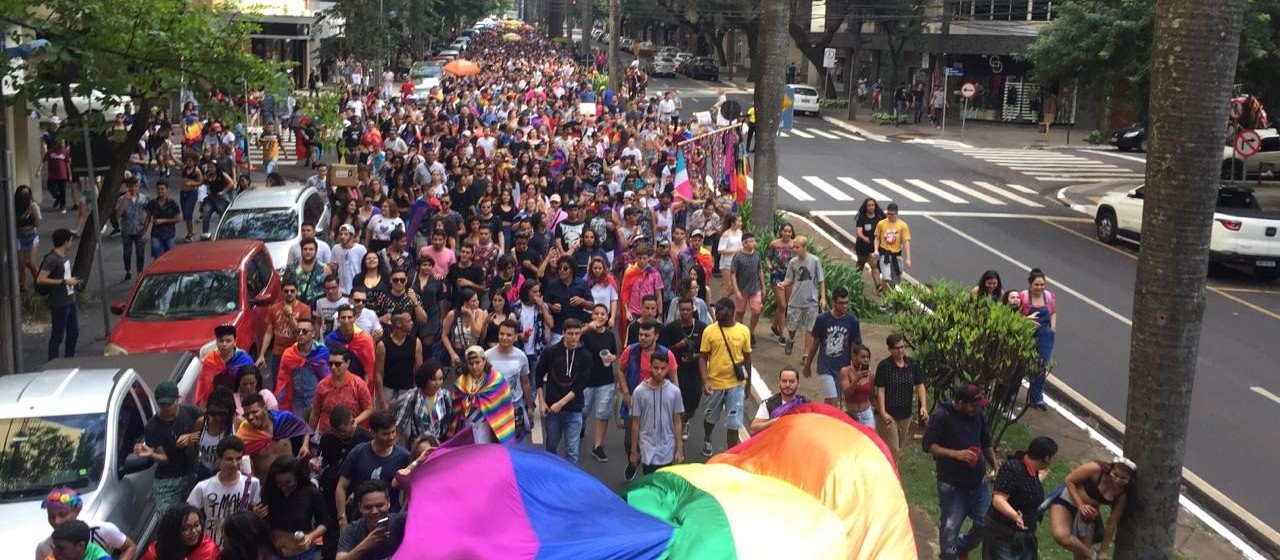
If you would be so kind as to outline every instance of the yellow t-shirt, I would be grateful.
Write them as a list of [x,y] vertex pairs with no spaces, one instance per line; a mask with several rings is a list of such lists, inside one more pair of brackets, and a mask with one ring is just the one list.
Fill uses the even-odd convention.
[[271,160],[278,159],[280,146],[279,137],[274,135],[264,135],[259,138],[259,145],[262,149],[264,160]]
[[877,224],[875,231],[875,237],[879,242],[879,247],[882,252],[900,253],[902,251],[903,243],[911,241],[910,228],[904,220],[898,219],[895,223],[885,218]]
[[[702,336],[700,353],[709,354],[708,367],[708,383],[711,390],[723,390],[735,387],[743,383],[737,379],[733,367],[734,362],[742,363],[745,357],[751,353],[750,332],[746,326],[738,323],[721,332],[721,328],[717,322],[706,327]],[[726,349],[726,340],[733,358]]]

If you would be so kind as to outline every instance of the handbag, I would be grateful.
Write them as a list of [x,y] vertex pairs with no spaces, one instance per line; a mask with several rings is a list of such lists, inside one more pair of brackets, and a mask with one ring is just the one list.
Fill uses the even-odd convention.
[[750,371],[745,364],[736,360],[733,355],[731,346],[728,342],[723,325],[717,325],[720,331],[728,354],[731,361],[735,377],[741,382],[747,382],[750,378]]

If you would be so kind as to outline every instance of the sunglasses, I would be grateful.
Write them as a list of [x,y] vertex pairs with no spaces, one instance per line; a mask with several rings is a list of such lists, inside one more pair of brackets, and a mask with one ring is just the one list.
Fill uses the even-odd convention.
[[392,278],[390,281],[394,283],[402,283],[407,282],[407,278]]
[[354,304],[361,304],[366,303],[367,299],[351,299],[350,302]]
[[332,367],[338,367],[347,365],[345,361],[329,361],[329,365]]

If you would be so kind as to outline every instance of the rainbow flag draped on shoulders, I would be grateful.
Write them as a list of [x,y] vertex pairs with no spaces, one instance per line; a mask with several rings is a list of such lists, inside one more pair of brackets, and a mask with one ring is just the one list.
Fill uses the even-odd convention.
[[456,433],[468,426],[468,417],[477,408],[482,415],[485,421],[493,431],[498,441],[503,443],[513,440],[515,435],[515,419],[510,387],[503,377],[491,368],[479,381],[468,374],[459,375],[453,388],[452,425],[451,433]]

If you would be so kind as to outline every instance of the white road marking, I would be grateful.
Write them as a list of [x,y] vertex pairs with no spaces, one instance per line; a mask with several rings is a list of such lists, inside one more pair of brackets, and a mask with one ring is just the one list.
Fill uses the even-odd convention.
[[[1057,222],[1078,223],[1092,223],[1093,219],[1076,216],[1070,216],[1026,214],[1007,212],[948,211],[916,210],[903,210],[898,213],[902,216],[923,217],[927,216],[993,219],[1023,219],[1046,220]],[[842,216],[855,216],[859,214],[859,210],[835,210],[829,211],[815,210],[808,212],[815,216],[835,217]]]
[[1114,176],[1103,176],[1083,177],[1075,176],[1071,177],[1053,176],[1037,176],[1036,179],[1041,181],[1062,182],[1076,182],[1080,183],[1093,182],[1102,182],[1118,180],[1135,179],[1142,179],[1142,176],[1128,175],[1116,175]]
[[1256,386],[1252,386],[1250,390],[1276,403],[1276,404],[1280,404],[1280,396],[1278,396],[1264,388]]
[[990,204],[995,205],[1005,205],[1004,201],[988,195],[977,190],[968,187],[956,181],[950,180],[940,180],[939,182],[957,191],[961,192]]
[[1012,170],[1021,171],[1067,172],[1078,172],[1101,171],[1116,173],[1131,173],[1130,171],[1119,167],[1108,165],[1073,165],[1067,166],[1063,165],[1043,166],[1039,166],[1011,165],[1001,164],[1002,166]]
[[[1043,205],[1037,202],[1014,193],[1009,192],[991,183],[982,181],[975,181],[974,184],[1005,198],[1009,199],[1029,207],[1043,207]],[[1009,187],[1018,190],[1015,185],[1010,184]]]
[[1145,157],[1142,157],[1115,152],[1111,152],[1098,150],[1081,150],[1087,153],[1123,159],[1143,163],[1145,164],[1147,161]]
[[[961,238],[967,240],[990,253],[1008,262],[1021,270],[1030,270],[1032,267],[1017,260],[1012,257],[977,239],[965,232],[932,216],[924,216],[924,218],[933,222]],[[1063,283],[1049,278],[1045,278],[1058,291],[1067,293],[1106,315],[1114,318],[1128,327],[1132,327],[1132,320]]]
[[793,128],[791,131],[791,134],[803,138],[810,139],[814,138],[814,136],[798,129]]
[[778,184],[781,189],[799,201],[814,201],[815,199],[789,180],[782,176],[778,176]]
[[789,133],[785,132],[780,132],[778,133],[779,137],[786,138],[790,136]]
[[814,176],[804,176],[802,178],[836,200],[845,202],[854,200],[853,198],[833,185],[818,177]]
[[810,133],[829,139],[840,139],[833,134],[817,129],[808,129]]
[[944,190],[934,186],[922,180],[914,179],[907,179],[906,182],[955,204],[968,204],[967,200],[956,196]]
[[850,177],[839,177],[836,179],[876,200],[886,200],[890,198],[859,181]]
[[1027,194],[1039,195],[1039,192],[1029,188],[1016,184],[1009,183],[1007,186],[1013,189]]
[[888,189],[889,189],[914,202],[929,202],[927,198],[918,195],[913,192],[898,185],[887,179],[881,178],[876,178],[872,180]]
[[850,140],[857,141],[866,141],[866,138],[858,135],[852,134],[837,130],[831,130],[830,133]]

